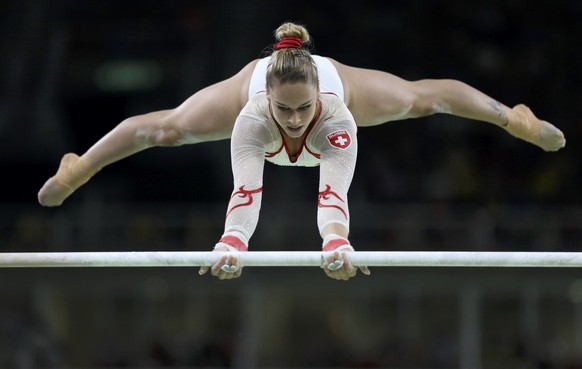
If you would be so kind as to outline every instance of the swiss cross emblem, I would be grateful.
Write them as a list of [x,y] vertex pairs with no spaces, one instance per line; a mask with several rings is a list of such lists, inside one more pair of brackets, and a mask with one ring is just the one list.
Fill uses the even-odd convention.
[[339,130],[327,135],[327,138],[330,144],[335,147],[342,149],[346,149],[350,146],[352,141],[350,135],[347,131],[343,130]]

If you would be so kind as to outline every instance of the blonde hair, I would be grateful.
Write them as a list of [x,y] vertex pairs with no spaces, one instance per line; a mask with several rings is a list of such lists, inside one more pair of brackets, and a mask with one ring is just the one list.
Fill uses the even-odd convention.
[[302,48],[283,48],[273,51],[267,69],[266,81],[268,89],[273,87],[276,82],[281,83],[291,83],[300,82],[311,83],[317,86],[319,82],[317,67],[311,55],[310,51],[306,48],[306,44],[310,41],[309,33],[305,27],[291,22],[285,22],[273,32],[278,43],[285,37],[296,37],[302,40]]

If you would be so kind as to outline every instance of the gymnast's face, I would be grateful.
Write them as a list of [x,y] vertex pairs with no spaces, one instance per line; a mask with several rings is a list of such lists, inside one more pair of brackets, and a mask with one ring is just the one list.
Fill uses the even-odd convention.
[[303,136],[316,113],[319,99],[319,91],[318,86],[311,83],[301,82],[296,82],[292,83],[277,83],[272,87],[267,89],[267,96],[274,119],[284,132],[291,138],[299,138]]

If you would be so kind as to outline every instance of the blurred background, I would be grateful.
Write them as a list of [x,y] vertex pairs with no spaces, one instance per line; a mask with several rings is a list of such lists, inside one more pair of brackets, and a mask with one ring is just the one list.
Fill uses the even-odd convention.
[[[567,148],[552,154],[512,137],[493,125],[442,115],[359,129],[360,153],[350,196],[352,220],[351,241],[358,250],[453,251],[580,251],[582,244],[581,151],[579,143],[582,108],[582,48],[582,3],[578,0],[538,1],[514,0],[313,1],[309,2],[241,1],[5,0],[0,3],[0,165],[1,173],[0,252],[188,250],[209,251],[221,234],[227,202],[232,189],[228,141],[150,149],[105,168],[59,208],[43,208],[35,202],[38,189],[55,172],[63,153],[84,151],[128,116],[174,107],[201,88],[231,76],[274,43],[272,31],[287,19],[307,25],[313,39],[315,52],[351,65],[388,71],[406,79],[452,78],[464,81],[505,104],[527,103],[537,115],[565,131]],[[572,269],[374,268],[370,277],[359,276],[346,283],[330,280],[317,268],[248,268],[237,281],[219,281],[186,268],[146,268],[138,269],[0,269],[0,368],[307,368],[582,368],[582,272]],[[266,166],[262,216],[250,246],[254,250],[319,250],[321,241],[316,228],[317,170]]]

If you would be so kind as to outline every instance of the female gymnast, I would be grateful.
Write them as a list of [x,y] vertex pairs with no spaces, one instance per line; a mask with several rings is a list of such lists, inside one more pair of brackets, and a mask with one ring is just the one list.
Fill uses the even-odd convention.
[[[241,269],[235,252],[248,250],[248,242],[257,225],[261,201],[264,160],[280,165],[320,167],[319,192],[317,221],[320,234],[323,239],[323,251],[334,251],[333,255],[321,265],[328,276],[338,279],[348,279],[356,274],[356,269],[350,263],[344,251],[354,251],[347,238],[349,231],[349,213],[347,196],[356,163],[357,149],[356,124],[352,115],[341,98],[336,95],[339,82],[331,88],[321,87],[328,79],[328,69],[317,62],[303,45],[308,36],[305,28],[292,24],[285,24],[276,31],[277,43],[269,60],[258,67],[266,78],[265,90],[252,96],[236,120],[231,139],[231,159],[234,178],[234,189],[228,205],[224,234],[215,247],[215,251],[235,251],[225,255],[212,268],[212,274],[221,279],[228,279],[240,276]],[[200,273],[204,274],[209,268],[201,268]],[[369,269],[362,267],[364,273],[369,275]]]
[[[232,138],[231,142],[235,183],[244,187],[235,190],[229,204],[226,233],[216,248],[242,248],[238,240],[233,247],[228,241],[238,237],[245,248],[255,225],[237,222],[237,214],[255,208],[260,202],[259,182],[249,179],[234,161],[239,156],[252,160],[241,153],[252,146],[250,157],[255,158],[260,148],[270,161],[285,165],[313,165],[312,160],[319,158],[322,164],[320,182],[325,179],[337,184],[340,188],[320,188],[320,212],[318,220],[325,247],[329,243],[350,249],[347,239],[347,208],[341,208],[352,175],[347,172],[342,180],[324,176],[325,170],[341,162],[349,168],[357,147],[355,128],[347,122],[354,122],[359,127],[369,127],[392,121],[444,113],[495,124],[514,136],[548,151],[557,151],[566,145],[563,133],[550,123],[539,119],[523,104],[510,108],[465,83],[454,80],[429,80],[407,81],[385,72],[348,66],[332,59],[310,54],[308,50],[309,35],[303,26],[285,22],[276,31],[276,51],[269,57],[252,61],[234,76],[198,91],[176,108],[130,117],[119,124],[81,156],[71,153],[64,155],[56,174],[47,180],[38,193],[38,200],[42,206],[57,206],[105,166],[148,148],[158,146],[176,146]],[[335,253],[325,270],[332,278],[347,279],[356,274],[356,269],[347,260],[334,271],[346,254]],[[236,267],[237,259],[233,255],[222,258],[212,269],[212,274],[222,279],[240,276],[241,268]],[[296,64],[294,68],[286,67],[290,74],[277,74],[276,53],[298,55],[287,62]],[[329,120],[335,121],[339,118],[341,129],[328,133],[320,123]],[[335,153],[342,153],[327,165],[325,159],[328,154],[325,144]],[[332,139],[350,141],[348,148],[334,146]],[[262,137],[257,132],[259,128],[247,122],[254,120],[262,122]],[[233,225],[238,236],[232,236],[229,224]],[[255,163],[261,170],[254,168],[255,173],[262,173],[262,164]],[[343,223],[336,219],[340,213],[346,217]],[[311,65],[313,70],[305,75],[305,68]],[[276,152],[276,143],[286,150]],[[333,219],[327,225],[323,219]],[[360,268],[368,275],[367,268]],[[208,270],[202,267],[201,274]],[[334,216],[327,214],[336,211]]]

